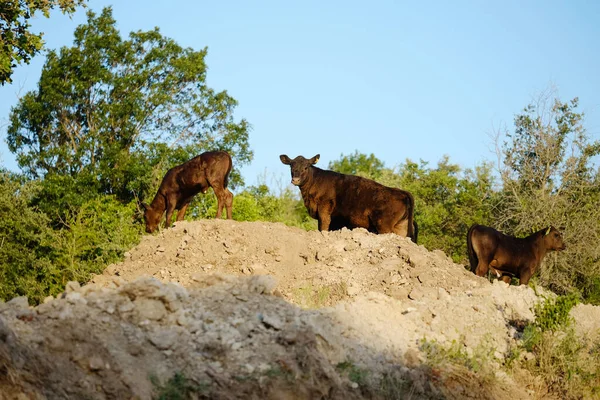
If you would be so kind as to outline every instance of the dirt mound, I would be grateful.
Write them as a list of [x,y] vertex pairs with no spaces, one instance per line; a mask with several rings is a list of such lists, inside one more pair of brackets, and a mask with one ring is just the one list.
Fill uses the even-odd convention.
[[[444,343],[460,339],[470,348],[486,341],[501,353],[506,353],[517,332],[509,323],[514,320],[530,320],[533,316],[531,310],[538,297],[529,287],[509,286],[500,282],[493,285],[469,272],[462,266],[454,263],[441,251],[431,251],[395,234],[375,235],[361,229],[327,232],[307,231],[278,224],[259,222],[238,222],[222,220],[204,220],[196,222],[183,222],[155,236],[146,236],[141,243],[127,254],[125,262],[108,267],[103,275],[95,277],[92,282],[109,286],[115,282],[127,281],[146,275],[190,287],[214,272],[236,275],[270,275],[276,277],[278,290],[287,301],[303,306],[317,307],[332,306],[322,312],[341,322],[348,335],[359,337],[383,337],[381,343],[396,355],[401,355],[408,348],[418,346],[419,339],[426,337]],[[403,328],[390,330],[390,326]]]
[[417,246],[408,239],[393,234],[373,235],[362,229],[329,232],[307,231],[278,224],[259,222],[239,222],[219,220],[205,220],[194,222],[180,222],[173,229],[165,230],[155,236],[146,236],[140,244],[125,255],[125,262],[108,267],[104,275],[96,278],[94,282],[106,282],[115,276],[128,280],[143,275],[148,275],[187,286],[199,275],[214,271],[236,275],[267,274],[275,276],[279,283],[279,288],[287,299],[294,301],[298,297],[294,291],[308,288],[339,285],[345,287],[344,296],[354,296],[372,291],[380,292],[399,299],[411,298],[415,300],[437,298],[440,286],[452,295],[480,286],[485,282],[454,263],[441,251],[429,252],[422,246]]
[[[31,309],[24,298],[17,298],[0,306],[0,393],[14,393],[13,398],[152,398],[174,386],[189,393],[192,398],[350,399],[357,398],[526,398],[530,395],[502,373],[495,374],[496,385],[475,380],[466,369],[444,376],[423,363],[428,347],[455,345],[469,354],[492,351],[488,367],[493,373],[520,335],[521,322],[533,319],[531,308],[540,299],[532,289],[499,283],[491,284],[450,261],[441,251],[432,252],[396,235],[374,235],[362,230],[330,232],[308,232],[279,224],[208,220],[184,223],[146,238],[126,255],[125,261],[111,266],[88,285],[69,284],[64,295]],[[580,306],[573,310],[579,335],[597,332],[599,324],[586,317],[598,312],[598,307]]]

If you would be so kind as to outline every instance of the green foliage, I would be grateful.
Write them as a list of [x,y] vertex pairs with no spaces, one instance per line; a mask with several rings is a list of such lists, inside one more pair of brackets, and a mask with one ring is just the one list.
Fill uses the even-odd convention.
[[419,225],[419,242],[429,249],[441,249],[456,262],[466,261],[466,234],[470,226],[474,223],[487,224],[490,218],[494,200],[493,179],[490,164],[482,164],[475,169],[462,171],[458,165],[451,164],[448,157],[444,157],[438,164],[436,168],[429,168],[427,163],[422,161],[419,165],[409,160],[395,173],[388,174],[382,178],[382,183],[410,191],[415,198],[415,219]]
[[5,172],[0,172],[0,232],[0,298],[6,300],[18,296],[26,295],[37,301],[49,292],[51,287],[56,284],[60,272],[53,264],[54,244],[56,240],[56,234],[49,226],[49,218],[34,207],[30,207],[30,201],[40,189],[39,182],[26,182],[21,178]]
[[447,347],[442,346],[436,341],[422,338],[419,348],[426,356],[428,365],[438,367],[447,364],[460,365],[475,373],[483,373],[487,374],[491,373],[489,364],[492,361],[495,349],[492,347],[481,344],[475,348],[473,354],[469,354],[466,350],[463,344],[455,340]]
[[[126,40],[120,36],[110,8],[105,8],[100,16],[88,11],[88,22],[75,30],[74,46],[49,52],[37,89],[25,94],[11,112],[7,138],[8,145],[26,175],[33,178],[56,176],[60,179],[72,178],[76,187],[89,187],[88,192],[114,195],[124,203],[152,195],[167,169],[204,151],[219,149],[226,150],[232,155],[235,169],[250,161],[253,156],[248,143],[249,123],[244,120],[236,122],[232,116],[237,103],[226,91],[217,92],[206,86],[206,48],[198,51],[180,46],[174,41],[161,35],[159,30],[131,32]],[[231,177],[233,186],[242,182],[239,173],[235,170]]]
[[350,361],[345,361],[335,365],[338,372],[347,374],[349,380],[359,385],[359,387],[365,387],[368,383],[369,371],[363,368],[361,368],[352,362]]
[[530,371],[533,375],[542,377],[546,383],[550,392],[564,399],[594,398],[600,394],[600,342],[592,343],[586,339],[577,336],[570,324],[569,312],[577,302],[576,295],[558,296],[555,300],[547,299],[544,303],[539,303],[534,307],[535,321],[524,329],[522,340],[522,347],[526,350],[534,353],[535,357],[531,360],[523,362],[522,366]]
[[353,154],[346,156],[342,154],[339,160],[331,161],[328,166],[328,169],[345,174],[356,175],[365,177],[376,180],[380,178],[384,169],[384,163],[373,154],[367,155],[360,153],[356,150]]
[[315,286],[311,284],[294,289],[293,294],[294,302],[308,309],[318,309],[326,306],[330,306],[347,297],[347,285],[344,281],[324,286]]
[[[67,218],[64,222],[64,228],[57,232],[57,240],[55,244],[57,252],[55,263],[63,268],[65,279],[78,281],[83,284],[88,281],[92,273],[101,273],[105,266],[121,259],[123,253],[138,243],[141,233],[141,225],[132,223],[136,210],[134,202],[124,206],[112,196],[102,196],[87,202],[75,210],[69,211]],[[63,281],[63,285],[67,282]]]
[[196,398],[195,394],[201,394],[206,392],[208,388],[207,385],[197,385],[192,382],[183,374],[177,371],[163,386],[155,376],[150,377],[150,380],[154,387],[154,392],[153,399],[158,400],[187,400],[192,398]]
[[316,229],[316,221],[310,218],[302,201],[289,188],[284,190],[277,197],[264,183],[257,186],[251,186],[234,196],[233,213],[233,219],[240,221],[254,221],[259,220],[271,222],[281,222],[287,225],[299,227],[305,229]]
[[31,59],[41,51],[44,43],[42,38],[43,34],[35,34],[30,31],[30,19],[41,14],[48,18],[51,10],[57,7],[65,14],[72,14],[77,6],[84,5],[85,0],[46,0],[42,1],[8,0],[1,0],[0,5],[0,43],[3,43],[0,47],[0,84],[10,83],[14,68],[21,63],[29,63]]
[[557,296],[555,299],[547,298],[542,302],[536,303],[534,307],[535,320],[534,325],[536,327],[542,332],[549,331],[555,331],[561,328],[568,326],[570,319],[569,314],[571,310],[578,302],[578,297],[574,295],[569,295],[567,296]]
[[6,173],[0,173],[0,209],[3,217],[0,221],[0,297],[6,300],[16,296],[25,295],[34,303],[39,303],[44,297],[60,293],[68,281],[74,280],[84,283],[88,281],[92,273],[100,273],[107,264],[118,261],[124,252],[136,244],[141,236],[140,225],[132,223],[135,212],[135,204],[123,205],[110,196],[105,196],[87,201],[77,208],[70,209],[65,213],[66,219],[56,223],[62,225],[62,229],[53,229],[51,219],[32,204],[42,187],[41,183],[34,181],[24,181],[22,177],[12,176]]

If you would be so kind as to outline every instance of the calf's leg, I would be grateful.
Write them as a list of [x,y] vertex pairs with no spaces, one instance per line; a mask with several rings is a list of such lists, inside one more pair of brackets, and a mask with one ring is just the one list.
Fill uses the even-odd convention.
[[233,195],[229,189],[225,188],[225,200],[224,198],[227,215],[227,219],[232,219],[232,213]]
[[488,273],[490,265],[495,261],[488,258],[477,255],[478,257],[478,264],[475,270],[475,274],[482,277],[486,275]]
[[226,204],[226,194],[225,190],[227,190],[217,183],[213,188],[214,191],[217,198],[218,205],[217,208],[216,219],[220,219],[222,214],[223,208]]
[[178,211],[176,219],[176,221],[180,221],[184,220],[184,216],[189,205],[189,201],[185,202]]
[[165,228],[169,228],[171,226],[172,216],[175,209],[177,203],[176,198],[172,197],[168,197],[166,203],[167,201],[166,213]]
[[396,224],[393,228],[393,232],[400,236],[405,237],[407,237],[409,228],[408,223],[408,219],[406,218],[396,223]]

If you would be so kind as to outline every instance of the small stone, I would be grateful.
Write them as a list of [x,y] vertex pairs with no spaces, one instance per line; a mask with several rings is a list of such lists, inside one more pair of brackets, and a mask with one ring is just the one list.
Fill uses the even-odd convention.
[[409,313],[412,312],[416,311],[417,309],[413,307],[409,307],[403,311],[402,314],[404,314],[404,315]]
[[165,252],[165,248],[159,245],[156,250],[158,252]]
[[244,274],[248,275],[252,273],[251,269],[249,267],[245,266],[241,268],[240,271]]
[[87,304],[87,302],[83,297],[81,293],[77,292],[69,292],[71,293],[67,293],[66,298],[68,302],[72,304],[79,303]]
[[142,320],[152,320],[157,321],[162,319],[166,315],[167,311],[165,306],[162,301],[154,299],[142,298],[137,298],[134,302],[135,307],[141,321]]
[[79,282],[75,281],[68,281],[65,287],[65,292],[68,293],[69,293],[80,290],[81,288]]
[[101,370],[105,368],[105,364],[103,360],[100,357],[96,356],[92,356],[89,360],[89,369],[92,371],[96,371]]
[[443,288],[439,287],[441,288],[438,288],[438,299],[441,300],[446,301],[450,301],[451,297],[449,293]]
[[281,330],[283,326],[283,322],[278,316],[274,315],[270,316],[266,315],[262,315],[261,322],[268,328],[272,328],[276,330]]
[[190,324],[190,320],[184,313],[180,313],[177,318],[177,324],[181,326],[187,326]]
[[361,289],[360,286],[352,284],[353,285],[349,285],[346,290],[348,296],[355,296],[360,293]]
[[352,251],[357,249],[358,248],[358,244],[355,242],[350,242],[344,246],[344,250],[347,251]]
[[28,308],[29,306],[28,300],[27,296],[20,296],[12,299],[5,304],[18,308]]
[[167,350],[173,346],[176,342],[178,337],[174,332],[166,330],[160,330],[162,331],[155,332],[149,335],[149,339],[152,344],[161,350]]
[[126,313],[132,311],[135,307],[134,303],[130,301],[128,299],[122,303],[118,305],[118,309],[119,313]]
[[50,296],[45,297],[43,300],[43,304],[49,303],[50,302],[54,300],[54,297],[50,295]]
[[409,290],[407,288],[403,287],[392,287],[389,293],[389,296],[398,300],[405,300],[407,299],[409,294]]
[[424,297],[424,293],[419,287],[415,287],[408,295],[408,297],[412,300],[419,300],[423,298]]
[[322,250],[318,250],[315,256],[316,260],[319,261],[324,261],[328,254],[328,252]]

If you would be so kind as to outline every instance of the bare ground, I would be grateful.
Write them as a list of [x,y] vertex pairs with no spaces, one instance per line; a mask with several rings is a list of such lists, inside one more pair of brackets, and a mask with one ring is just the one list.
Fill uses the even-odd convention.
[[[145,236],[139,245],[126,254],[124,262],[110,266],[85,287],[70,283],[64,295],[31,309],[21,297],[0,306],[0,398],[147,399],[154,398],[176,373],[186,378],[191,398],[321,399],[386,398],[532,398],[533,392],[502,372],[494,373],[521,334],[519,326],[533,318],[531,307],[541,298],[530,288],[489,282],[470,273],[437,250],[433,252],[395,235],[374,235],[362,230],[330,232],[305,231],[273,223],[204,220],[180,223],[153,236]],[[486,351],[490,378],[484,380],[467,369],[440,372],[428,362],[424,350],[429,343],[457,347],[472,356]],[[597,335],[600,326],[599,307],[578,306],[572,311],[579,336]]]

